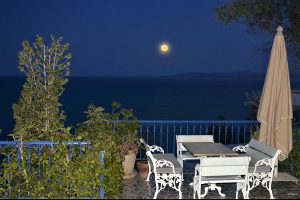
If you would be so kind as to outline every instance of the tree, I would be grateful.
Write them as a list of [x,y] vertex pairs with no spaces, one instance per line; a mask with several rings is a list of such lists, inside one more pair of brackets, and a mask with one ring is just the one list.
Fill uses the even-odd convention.
[[288,48],[293,55],[300,61],[300,0],[228,0],[224,5],[217,6],[216,10],[218,21],[221,23],[228,25],[234,22],[241,22],[247,25],[250,31],[256,33],[262,31],[274,34],[278,25],[280,25],[283,27],[286,40]]
[[251,110],[251,112],[249,116],[248,115],[247,120],[256,120],[257,118],[257,114],[259,107],[261,95],[261,91],[258,90],[257,92],[253,91],[249,92],[251,93],[246,92],[245,97],[246,95],[246,100],[245,105],[249,105]]
[[62,38],[57,39],[51,36],[51,43],[48,47],[44,42],[43,38],[38,35],[35,41],[32,45],[27,41],[22,42],[23,49],[19,53],[19,69],[26,75],[26,81],[23,87],[19,101],[13,105],[13,116],[16,122],[13,133],[14,139],[29,140],[56,140],[66,135],[61,133],[69,132],[64,127],[64,123],[65,117],[64,113],[61,109],[61,105],[59,99],[64,90],[64,87],[68,81],[71,54],[68,52],[69,44],[62,44]]

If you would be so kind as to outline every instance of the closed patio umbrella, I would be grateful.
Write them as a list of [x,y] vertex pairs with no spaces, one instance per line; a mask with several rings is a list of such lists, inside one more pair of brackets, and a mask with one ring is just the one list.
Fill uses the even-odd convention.
[[279,25],[273,44],[267,72],[265,79],[263,90],[260,101],[257,118],[261,125],[259,135],[259,141],[276,148],[282,150],[282,154],[278,157],[281,162],[288,157],[288,154],[292,148],[292,120],[293,116],[291,96],[290,81],[289,73],[287,56],[284,38],[282,33],[283,29]]

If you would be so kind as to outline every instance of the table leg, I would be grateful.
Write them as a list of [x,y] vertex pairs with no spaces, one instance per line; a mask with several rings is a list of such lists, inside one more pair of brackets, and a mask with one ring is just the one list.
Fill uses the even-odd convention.
[[205,190],[204,194],[201,195],[201,197],[205,197],[207,194],[209,189],[212,190],[213,190],[217,189],[219,194],[221,197],[225,197],[225,193],[224,195],[221,191],[222,188],[220,186],[216,186],[216,184],[210,184],[210,186],[206,187],[205,186]]

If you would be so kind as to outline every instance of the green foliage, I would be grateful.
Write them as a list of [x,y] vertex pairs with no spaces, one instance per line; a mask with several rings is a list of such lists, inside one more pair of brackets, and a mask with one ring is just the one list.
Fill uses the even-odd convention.
[[[86,113],[88,118],[77,127],[75,136],[71,137],[67,132],[63,133],[68,141],[77,140],[90,141],[89,147],[74,145],[70,155],[70,148],[65,144],[59,141],[58,145],[44,146],[39,156],[37,147],[31,147],[30,151],[27,146],[20,146],[21,156],[19,162],[17,155],[18,147],[3,149],[2,154],[6,156],[2,163],[2,172],[0,182],[0,197],[4,198],[8,197],[8,191],[10,191],[10,198],[18,198],[19,194],[23,198],[99,198],[99,191],[103,186],[105,190],[105,198],[120,198],[122,189],[123,171],[122,163],[127,149],[126,145],[134,145],[136,149],[138,145],[138,139],[137,132],[138,122],[131,110],[121,109],[119,103],[114,103],[113,108],[111,113],[106,113],[103,108],[90,105]],[[100,162],[100,151],[104,152],[105,163]],[[8,165],[7,155],[10,154],[10,162]],[[105,176],[101,181],[99,177],[101,174]],[[31,169],[27,168],[30,161]],[[31,159],[27,159],[30,152]],[[18,169],[18,163],[20,163],[20,169]],[[81,149],[82,155],[79,154]]]
[[137,133],[138,127],[138,121],[136,117],[134,117],[132,109],[131,110],[125,109],[121,109],[120,110],[121,106],[119,103],[115,102],[112,104],[113,110],[111,116],[113,124],[113,128],[114,132],[117,136],[120,141],[122,153],[125,155],[130,151],[134,151],[137,155],[138,147],[140,144],[140,140]]
[[[136,149],[138,146],[138,139],[137,132],[138,122],[131,110],[121,109],[121,105],[115,102],[111,113],[106,113],[103,108],[90,105],[86,113],[88,118],[77,127],[75,136],[71,137],[67,132],[63,133],[68,141],[77,140],[90,141],[89,149],[85,146],[74,146],[70,155],[70,148],[65,144],[59,141],[58,145],[44,146],[39,156],[37,147],[31,147],[30,151],[27,146],[20,146],[21,156],[19,162],[17,155],[18,147],[2,149],[2,154],[5,158],[2,163],[2,172],[0,182],[0,197],[4,198],[8,197],[8,191],[10,191],[10,198],[18,198],[19,194],[23,198],[99,198],[99,191],[103,186],[105,190],[105,198],[120,198],[122,189],[123,171],[122,163],[127,149],[126,145],[134,145]],[[105,161],[101,164],[99,152],[103,150]],[[7,155],[10,155],[10,162],[8,165]],[[31,168],[28,170],[28,162],[30,162]],[[101,180],[99,178],[101,174],[105,177]],[[30,152],[31,159],[27,159]],[[18,169],[18,163],[20,163],[20,169]],[[82,155],[79,154],[81,149]]]
[[259,140],[259,129],[260,131],[259,127],[258,129],[252,132],[251,138],[256,139],[254,140]]
[[[25,198],[99,198],[99,192],[103,185],[103,181],[100,180],[100,174],[104,174],[104,165],[100,161],[100,157],[99,152],[104,145],[100,145],[101,141],[92,140],[89,147],[73,145],[72,149],[62,141],[74,141],[74,136],[70,134],[70,128],[64,128],[65,115],[61,109],[61,105],[59,99],[64,90],[64,86],[68,81],[71,54],[68,52],[69,44],[61,44],[62,38],[56,39],[51,36],[51,43],[48,47],[38,35],[32,46],[27,40],[23,42],[23,49],[19,54],[19,67],[26,77],[26,82],[23,87],[18,103],[13,105],[13,114],[16,122],[13,135],[13,139],[21,142],[21,146],[8,147],[0,150],[4,158],[1,163],[0,192],[0,198],[16,198],[20,197]],[[23,141],[44,140],[58,142],[58,145],[45,146],[41,146],[41,154],[39,154],[38,147],[29,147],[23,144]],[[118,150],[105,153],[110,155],[107,160],[107,165],[113,160],[122,160],[121,156],[117,156]],[[116,165],[106,171],[109,171],[115,168],[120,168],[120,165]],[[110,189],[120,191],[118,187],[114,188]],[[20,153],[20,158],[18,158],[18,150]],[[115,145],[112,141],[111,146]],[[30,169],[27,167],[30,163]]]
[[[19,54],[19,67],[26,77],[26,82],[23,87],[19,101],[13,105],[13,115],[16,122],[12,136],[16,140],[20,141],[21,146],[7,147],[0,151],[3,157],[1,165],[0,182],[0,198],[8,198],[92,198],[99,198],[99,192],[104,186],[106,198],[120,198],[122,188],[123,168],[122,163],[126,154],[131,150],[137,152],[139,141],[137,133],[138,123],[131,110],[123,109],[119,103],[113,103],[111,113],[106,113],[103,108],[90,105],[87,112],[87,119],[78,126],[75,136],[70,134],[70,128],[64,128],[65,117],[59,99],[62,94],[70,72],[69,68],[71,55],[68,51],[69,44],[61,44],[62,38],[56,39],[51,36],[51,43],[48,47],[38,35],[32,46],[27,40],[23,42],[23,49]],[[42,145],[40,152],[37,146],[26,146],[25,141],[40,140],[58,142],[58,145]],[[71,149],[64,141],[75,141],[90,141],[88,146],[73,145]],[[100,160],[100,151],[104,151],[104,164]],[[104,175],[104,179],[100,179],[100,175]]]
[[[33,147],[23,146],[19,148],[21,153],[20,164],[20,169],[18,169],[18,162],[17,153],[18,149],[7,148],[3,154],[10,155],[10,164],[7,163],[7,158],[2,164],[2,176],[0,180],[0,194],[1,198],[16,198],[20,197],[25,198],[80,198],[88,197],[93,198],[99,198],[99,191],[103,184],[99,178],[101,173],[103,173],[98,149],[93,149],[89,150],[86,146],[81,146],[82,156],[79,155],[79,146],[74,145],[72,149],[72,157],[69,157],[69,152],[68,145],[60,143],[59,144],[51,147],[43,146],[40,156],[39,156],[37,147]],[[28,161],[31,165],[30,171],[28,168]],[[31,160],[27,159],[30,151]]]
[[[246,100],[245,105],[249,105],[250,106],[250,110],[251,114],[246,117],[247,120],[256,120],[257,118],[257,114],[259,107],[261,95],[261,92],[258,90],[257,92],[253,91],[249,92],[251,93],[246,92],[245,97],[246,95]],[[252,130],[251,137],[252,138],[256,140],[259,140],[259,127],[255,128],[255,126]]]
[[299,36],[300,28],[300,0],[227,0],[227,2],[217,7],[216,11],[219,22],[224,23],[227,25],[233,22],[241,22],[247,25],[252,32],[263,31],[274,34],[278,25],[283,26],[285,37],[289,48],[291,53],[295,55],[298,60],[300,59],[300,34]]
[[32,45],[27,41],[22,42],[23,49],[19,53],[19,69],[26,75],[26,82],[23,86],[23,88],[19,102],[13,105],[13,115],[16,123],[15,124],[13,135],[14,139],[25,141],[32,140],[61,140],[67,138],[63,138],[65,116],[62,110],[60,109],[61,105],[59,99],[63,92],[65,84],[68,82],[69,70],[71,54],[68,52],[69,44],[61,44],[63,38],[56,39],[51,36],[51,44],[47,47],[42,37],[38,36]]
[[300,131],[299,128],[294,128],[293,131],[293,147],[290,153],[289,152],[289,156],[284,162],[280,162],[279,165],[280,168],[299,178],[300,176],[300,159],[299,155],[300,149],[300,134],[299,136]]
[[262,93],[258,90],[257,92],[253,91],[249,92],[251,93],[246,92],[245,97],[246,95],[246,100],[245,105],[249,105],[250,106],[250,110],[251,112],[249,116],[247,116],[247,120],[256,120],[257,118],[257,114],[260,102],[261,94]]
[[89,141],[97,148],[102,150],[105,152],[104,173],[104,177],[105,193],[107,198],[120,198],[122,187],[123,169],[122,162],[127,151],[132,148],[136,151],[138,143],[138,138],[137,134],[138,122],[131,110],[121,109],[121,105],[116,102],[112,104],[113,109],[111,113],[106,113],[102,107],[97,107],[93,105],[89,106],[86,112],[87,116],[87,120],[79,125],[76,131],[76,138],[81,140],[81,139]]

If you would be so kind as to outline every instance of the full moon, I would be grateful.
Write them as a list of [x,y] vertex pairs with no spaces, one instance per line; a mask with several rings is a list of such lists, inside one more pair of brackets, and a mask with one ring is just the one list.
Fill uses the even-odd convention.
[[169,44],[164,42],[165,43],[161,43],[159,46],[159,49],[162,54],[166,54],[169,53],[170,49],[170,45]]
[[163,52],[167,52],[169,50],[169,46],[166,44],[162,44],[160,47],[161,51]]

